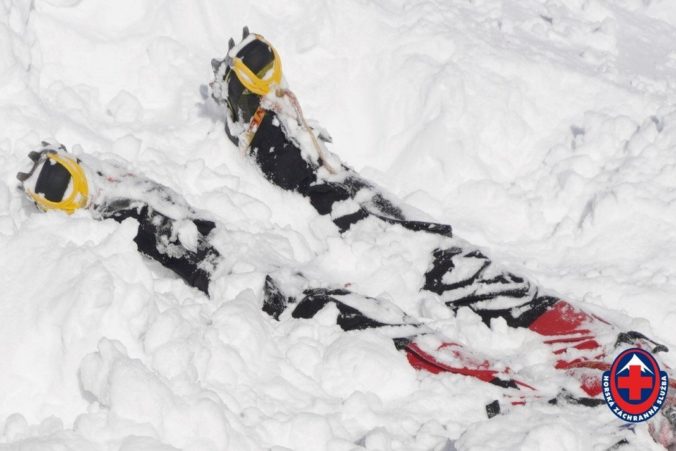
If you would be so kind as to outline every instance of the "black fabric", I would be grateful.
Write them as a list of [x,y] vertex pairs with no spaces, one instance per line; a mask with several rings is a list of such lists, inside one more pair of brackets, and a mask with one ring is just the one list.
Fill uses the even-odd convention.
[[[303,159],[299,145],[288,136],[275,112],[267,111],[250,144],[254,160],[269,181],[285,190],[295,191],[306,197],[320,215],[332,215],[336,203],[352,199],[365,190],[369,195],[366,202],[359,202],[360,208],[352,213],[331,219],[342,233],[366,218],[373,216],[387,223],[401,226],[411,231],[436,234],[445,237],[453,237],[453,231],[450,225],[421,221],[409,220],[400,208],[392,203],[368,182],[355,174],[348,175],[344,180],[327,182],[318,180],[317,173],[318,168]],[[554,298],[533,296],[531,286],[525,279],[508,272],[490,274],[491,261],[478,250],[467,250],[457,247],[446,248],[434,251],[431,268],[426,272],[422,289],[444,296],[448,306],[454,310],[463,306],[468,306],[481,315],[487,324],[496,316],[504,316],[509,324],[518,327],[526,327],[555,302]],[[524,301],[518,309],[519,317],[515,316],[516,309],[485,310],[477,306],[498,297],[520,299]],[[456,258],[461,266],[469,262],[477,266],[473,274],[452,283],[443,283],[446,274],[455,270]],[[320,310],[328,300],[320,296],[308,298],[297,314],[301,314],[312,306]],[[345,309],[345,318],[351,317]]]
[[642,341],[651,344],[653,348],[651,350],[652,353],[667,352],[669,351],[667,347],[647,337],[643,334],[639,332],[635,331],[629,331],[625,332],[622,332],[618,334],[615,344],[615,348],[622,344],[636,345],[636,343]]
[[[228,97],[227,102],[231,114],[232,120],[236,122],[241,121],[245,123],[249,122],[260,104],[260,96],[250,92],[244,87],[232,69],[228,67],[224,75],[224,81],[227,85]],[[261,40],[254,40],[239,51],[236,56],[239,57],[251,71],[260,76],[260,71],[270,64],[273,60],[274,56],[269,46]]]
[[368,212],[362,208],[353,213],[339,217],[333,219],[334,224],[336,225],[341,233],[345,232],[353,225],[369,216]]
[[425,232],[439,235],[449,237],[449,238],[453,236],[453,231],[452,226],[444,224],[430,222],[407,220],[402,220],[376,214],[370,213],[373,215],[388,223],[393,224],[400,225],[408,230]]
[[215,222],[209,220],[201,219],[193,219],[192,221],[195,225],[198,231],[201,235],[205,237],[210,234],[212,230],[214,230],[216,226]]
[[[373,210],[377,211],[379,217],[386,217],[394,221],[399,221],[400,223],[409,222],[401,209],[396,206],[382,195],[376,192],[371,199],[369,203],[373,206]],[[373,190],[375,188],[371,187],[369,189]]]
[[485,406],[487,415],[489,419],[494,417],[501,413],[501,408],[498,400],[494,400],[494,401],[490,403]]
[[451,272],[455,269],[455,264],[452,258],[462,253],[462,249],[457,247],[443,249],[436,249],[433,253],[433,258],[432,267],[426,273],[423,289],[434,293],[441,294],[446,291],[464,286],[471,285],[490,264],[490,262],[486,256],[477,252],[474,257],[485,261],[485,263],[472,275],[460,282],[452,284],[445,284],[441,281],[446,273]]
[[[336,183],[322,183],[310,186],[307,194],[312,205],[320,215],[324,215],[331,214],[334,203],[350,199],[352,194],[346,186]],[[368,217],[369,213],[363,208],[352,213],[339,217],[333,219],[334,224],[338,227],[341,233],[345,232],[354,224]]]
[[606,403],[604,399],[600,398],[579,397],[574,395],[566,390],[562,389],[558,396],[548,401],[549,404],[554,405],[558,405],[560,401],[566,404],[577,405],[581,405],[587,407],[596,407],[602,405]]
[[412,341],[412,338],[400,337],[396,338],[393,338],[394,345],[397,350],[405,350]]
[[292,317],[308,319],[313,317],[329,303],[334,303],[339,310],[339,314],[337,320],[337,324],[345,331],[382,327],[388,325],[367,317],[363,313],[356,309],[345,304],[333,297],[337,295],[344,295],[350,292],[345,290],[312,289],[305,292],[305,297],[298,304],[292,313]]
[[[374,216],[388,223],[399,225],[413,231],[422,231],[449,237],[452,237],[452,227],[449,225],[420,221],[406,220],[402,211],[379,193],[375,193],[372,197],[370,202],[379,214],[362,207],[359,211],[340,217],[334,218],[334,222],[339,228],[341,233],[346,231],[354,224],[370,216]],[[349,199],[354,198],[361,189],[374,190],[372,186],[364,181],[355,177],[349,177],[342,183],[329,182],[316,184],[309,187],[306,193],[312,205],[320,215],[330,214],[335,203]]]
[[239,57],[252,72],[260,76],[261,76],[260,71],[273,62],[274,55],[269,45],[260,39],[254,39],[237,53],[237,57]]
[[[335,296],[348,295],[350,291],[342,289],[332,289],[319,288],[305,290],[303,298],[296,304],[291,314],[293,318],[302,319],[311,319],[329,303],[335,304],[339,312],[336,322],[345,331],[375,328],[393,325],[383,323],[368,317],[357,309],[347,305],[339,300]],[[289,304],[293,303],[293,298],[286,298],[272,278],[268,275],[265,280],[264,289],[263,311],[277,320]],[[411,340],[406,338],[396,338],[395,343],[398,349],[403,349]]]
[[311,184],[316,180],[315,171],[303,158],[299,147],[295,145],[292,141],[288,140],[279,120],[274,112],[267,111],[259,127],[250,144],[250,148],[254,155],[254,159],[267,179],[276,185],[286,190],[297,191],[304,193],[308,192]]
[[333,206],[336,202],[347,200],[351,197],[350,192],[345,186],[335,183],[324,183],[312,185],[308,188],[306,193],[309,198],[311,204],[320,215],[330,214]]
[[369,211],[378,217],[401,221],[407,221],[406,217],[401,209],[377,191],[373,185],[365,180],[355,175],[350,175],[344,180],[343,184],[350,194],[353,199],[361,190],[366,190],[372,193],[372,197],[369,201]]
[[560,299],[549,296],[540,296],[536,294],[532,300],[514,309],[473,309],[473,311],[479,315],[484,323],[489,326],[491,319],[500,317],[505,319],[508,326],[526,328],[530,326],[534,321],[548,310],[552,306]]
[[146,205],[132,205],[127,201],[119,201],[111,204],[101,211],[103,216],[120,222],[128,218],[135,218],[139,223],[138,231],[134,240],[140,252],[155,260],[181,277],[187,283],[208,295],[208,289],[210,281],[210,274],[200,264],[210,259],[214,259],[219,256],[218,251],[205,240],[206,235],[215,228],[215,222],[199,219],[193,221],[201,236],[197,252],[182,248],[181,256],[171,256],[161,252],[159,248],[163,241],[169,242],[173,245],[181,246],[177,240],[171,240],[173,219],[151,209]]
[[[449,307],[456,310],[461,307],[469,307],[479,315],[486,324],[490,325],[491,318],[503,317],[511,327],[527,327],[559,299],[531,293],[531,285],[523,278],[508,272],[502,272],[490,277],[485,274],[492,263],[484,254],[477,250],[467,252],[458,246],[444,249],[436,249],[433,253],[432,265],[425,275],[424,289],[440,295],[447,295],[455,289],[462,295],[446,302]],[[476,306],[481,302],[494,299],[500,297],[505,298],[524,299],[523,303],[516,308],[494,309]],[[444,283],[443,279],[446,274],[451,273],[456,270],[456,263],[468,264],[468,259],[477,266],[474,272],[453,283]]]
[[[247,90],[243,90],[237,97],[236,103],[230,104],[233,100],[228,100],[232,121],[248,124],[260,105],[260,96]],[[244,89],[243,87],[233,72],[231,73],[228,78],[227,82],[229,87],[234,85],[239,86],[232,89]]]
[[[496,279],[486,279],[481,281],[481,285],[487,285],[491,286],[492,290],[478,294],[479,293],[473,293],[455,300],[448,302],[447,305],[457,309],[458,307],[471,306],[480,302],[493,299],[497,297],[522,298],[528,298],[530,287],[524,287],[512,289],[506,289],[499,286],[502,283],[506,284],[507,283],[506,279],[498,278]],[[499,284],[495,285],[496,280]]]
[[264,289],[263,311],[277,320],[286,308],[288,301],[276,284],[272,278],[268,275],[265,280]]
[[36,182],[35,189],[35,193],[43,194],[46,199],[53,202],[59,202],[63,200],[64,194],[68,186],[71,179],[71,175],[65,167],[58,163],[50,161],[48,158],[42,166],[41,171]]
[[489,381],[491,384],[504,388],[513,388],[519,390],[518,386],[515,381],[510,379],[506,380],[498,378],[499,377],[495,377]]
[[224,127],[226,134],[228,138],[235,146],[239,146],[239,137],[232,133],[229,127],[229,123],[226,119]]
[[[250,144],[250,148],[256,163],[269,181],[285,190],[296,191],[309,198],[310,202],[319,214],[326,215],[331,213],[334,205],[339,202],[354,198],[362,189],[373,191],[368,208],[364,206],[356,212],[332,219],[342,233],[346,231],[354,224],[370,216],[375,216],[388,223],[400,225],[410,230],[427,232],[449,237],[453,235],[451,226],[442,224],[407,220],[402,210],[375,190],[371,184],[356,176],[350,176],[340,183],[336,182],[325,182],[317,183],[316,167],[307,162],[302,156],[300,148],[287,135],[275,113],[267,110]],[[226,131],[231,140],[236,143],[231,134],[226,122]]]

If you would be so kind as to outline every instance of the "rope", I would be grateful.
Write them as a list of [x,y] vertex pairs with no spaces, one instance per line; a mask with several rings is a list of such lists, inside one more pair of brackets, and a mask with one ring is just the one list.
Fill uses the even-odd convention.
[[277,97],[288,97],[292,104],[299,120],[306,132],[310,135],[313,145],[319,156],[320,161],[323,167],[331,174],[335,174],[339,171],[330,163],[330,159],[324,149],[317,140],[317,138],[305,119],[300,105],[295,95],[291,90],[279,88],[276,92]]

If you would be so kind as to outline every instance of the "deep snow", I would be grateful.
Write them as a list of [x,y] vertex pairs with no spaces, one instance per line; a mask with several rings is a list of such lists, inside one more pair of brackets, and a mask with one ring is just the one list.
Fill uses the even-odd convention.
[[[243,24],[271,39],[282,56],[286,77],[309,117],[319,119],[335,139],[332,150],[368,178],[438,220],[453,224],[457,234],[489,250],[490,256],[568,299],[585,301],[590,309],[626,328],[643,331],[676,350],[676,272],[676,6],[669,0],[360,1],[115,0],[0,0],[0,288],[0,449],[138,450],[289,449],[298,450],[441,449],[453,440],[457,449],[604,449],[626,435],[638,449],[658,449],[642,426],[634,433],[617,430],[618,420],[607,410],[533,403],[488,421],[483,405],[501,396],[498,388],[459,376],[416,374],[386,338],[373,333],[341,333],[327,311],[320,320],[277,323],[260,311],[262,279],[270,268],[301,268],[331,286],[349,283],[356,291],[388,298],[412,314],[434,319],[444,332],[535,374],[548,374],[552,358],[529,332],[510,330],[497,321],[491,331],[467,311],[454,318],[433,299],[420,299],[421,244],[402,232],[385,233],[367,225],[343,238],[299,196],[277,190],[226,140],[220,110],[208,97],[212,57],[223,57],[229,36],[238,37]],[[226,258],[211,301],[138,253],[133,242],[135,223],[96,222],[87,215],[39,214],[16,188],[14,174],[25,166],[25,155],[45,138],[100,157],[114,159],[182,193],[195,208],[211,212],[224,226],[220,242]],[[541,383],[554,387],[567,380],[554,377]],[[674,352],[666,360],[676,367]]]

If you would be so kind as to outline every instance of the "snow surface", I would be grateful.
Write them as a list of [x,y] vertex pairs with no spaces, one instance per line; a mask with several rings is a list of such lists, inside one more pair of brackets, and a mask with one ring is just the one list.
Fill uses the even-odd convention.
[[[317,320],[277,323],[260,311],[264,273],[278,267],[309,271],[325,285],[350,285],[359,292],[392,300],[410,314],[436,320],[445,333],[520,367],[553,387],[570,382],[551,375],[551,357],[529,332],[511,330],[498,320],[490,330],[467,311],[453,318],[437,299],[422,299],[417,291],[425,265],[424,246],[402,231],[385,233],[373,223],[343,238],[299,196],[277,190],[228,142],[222,127],[223,112],[207,97],[211,58],[224,56],[228,38],[246,24],[272,41],[282,56],[286,77],[309,117],[319,119],[335,139],[332,149],[362,174],[436,219],[454,224],[457,234],[487,249],[494,258],[569,299],[586,301],[589,309],[627,328],[642,331],[676,350],[676,26],[676,5],[670,0],[363,1],[105,0],[4,0],[0,2],[0,272],[0,450],[249,450],[605,449],[627,435],[636,449],[658,449],[642,426],[633,433],[617,430],[618,421],[608,410],[534,403],[488,421],[483,405],[501,396],[498,388],[459,376],[415,373],[387,339],[373,332],[342,334],[329,310]],[[220,240],[225,260],[211,301],[135,251],[135,222],[94,221],[86,214],[38,213],[17,189],[14,174],[26,166],[26,154],[44,139],[121,163],[182,193],[195,208],[212,213],[223,225]]]

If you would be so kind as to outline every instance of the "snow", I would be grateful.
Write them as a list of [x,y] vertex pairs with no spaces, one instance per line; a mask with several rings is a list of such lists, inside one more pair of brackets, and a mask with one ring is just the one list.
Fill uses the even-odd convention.
[[[452,318],[438,299],[417,292],[433,240],[369,220],[343,237],[299,196],[273,188],[225,137],[222,112],[208,97],[212,57],[223,58],[230,35],[238,38],[243,24],[270,39],[282,57],[285,75],[308,117],[318,119],[335,140],[330,149],[362,174],[435,219],[453,224],[456,234],[482,247],[497,261],[627,329],[638,330],[676,349],[676,264],[676,6],[668,0],[481,0],[454,2],[374,0],[370,2],[183,0],[160,2],[85,0],[6,0],[0,3],[0,274],[0,449],[156,451],[234,449],[352,450],[605,449],[626,436],[637,449],[658,449],[642,426],[633,433],[617,430],[618,420],[606,410],[535,402],[488,420],[483,405],[501,397],[499,388],[460,376],[415,373],[387,339],[372,332],[341,333],[329,308],[316,320],[275,322],[260,310],[264,274],[302,271],[319,285],[343,286],[393,301],[407,313],[428,319],[448,337],[464,342],[541,382],[544,392],[572,383],[550,370],[553,358],[533,335],[495,320],[490,330],[468,311]],[[136,222],[93,221],[87,214],[39,213],[16,188],[15,173],[27,166],[26,154],[44,140],[59,141],[74,151],[117,162],[179,192],[198,210],[208,212],[221,224],[217,243],[224,259],[208,299],[163,268],[139,255],[133,242]],[[178,231],[189,244],[195,232],[187,227]],[[665,360],[675,367],[673,351]]]
[[653,374],[653,373],[643,362],[636,354],[633,354],[629,361],[617,372],[621,373],[628,369],[632,366],[637,366],[640,368],[641,372],[649,372],[647,373]]

